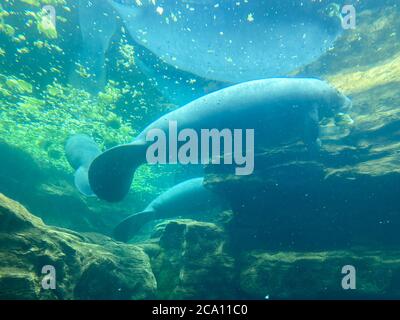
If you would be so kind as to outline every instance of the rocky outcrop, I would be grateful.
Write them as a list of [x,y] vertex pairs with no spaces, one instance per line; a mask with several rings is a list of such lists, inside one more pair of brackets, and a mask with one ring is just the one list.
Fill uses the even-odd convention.
[[[0,299],[137,299],[160,298],[218,298],[236,297],[234,278],[234,260],[226,251],[226,239],[224,230],[212,223],[198,222],[193,220],[179,220],[166,222],[158,225],[152,238],[139,246],[116,242],[105,236],[94,233],[78,233],[68,230],[45,225],[40,218],[34,216],[18,203],[0,194]],[[43,266],[53,266],[56,272],[56,289],[44,289],[41,284],[45,276],[42,272]],[[211,286],[216,290],[210,291]]]
[[[34,216],[18,203],[0,195],[0,299],[141,299],[155,297],[156,283],[148,256],[137,246],[117,243],[105,236],[80,234],[64,229],[46,226],[41,219]],[[47,265],[54,267],[56,274],[56,289],[43,289],[42,284],[45,274],[42,274],[42,268]]]
[[[313,252],[289,251],[240,251],[230,245],[227,230],[215,224],[190,220],[177,220],[160,223],[156,228],[152,238],[138,245],[119,243],[99,234],[79,234],[69,230],[46,226],[41,219],[34,216],[16,202],[0,195],[0,299],[146,299],[150,298],[167,299],[235,299],[352,298],[400,298],[400,253],[394,250],[349,249]],[[344,275],[340,272],[345,265],[355,266],[356,274],[356,290],[344,290],[341,285]],[[55,270],[56,289],[46,289],[41,286],[45,275],[41,273],[44,266],[53,266]]]
[[224,230],[214,224],[189,220],[177,220],[158,225],[152,240],[142,245],[145,251],[149,254],[158,285],[158,297],[164,299],[225,299],[237,297],[237,290],[234,280],[234,259],[228,254],[226,246],[226,235]]
[[[399,279],[400,275],[400,256],[398,251],[391,251],[387,252],[362,250],[358,250],[318,252],[252,252],[245,255],[240,275],[240,286],[245,297],[252,299],[342,299],[381,298],[400,299]],[[342,281],[345,276],[341,271],[343,267],[348,265],[355,267],[355,290],[343,290]]]
[[367,246],[371,248],[398,247],[400,243],[398,232],[400,228],[400,204],[397,199],[400,192],[400,175],[396,172],[381,175],[363,174],[350,171],[328,174],[326,169],[320,164],[312,162],[291,162],[265,168],[252,177],[242,178],[231,175],[208,175],[208,185],[231,202],[234,215],[228,227],[230,236],[237,250],[251,250],[255,249],[295,251],[300,250],[309,250],[348,249],[355,246]]

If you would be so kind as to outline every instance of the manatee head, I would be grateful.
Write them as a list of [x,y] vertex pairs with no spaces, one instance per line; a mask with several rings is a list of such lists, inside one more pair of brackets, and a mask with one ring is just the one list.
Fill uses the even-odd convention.
[[322,105],[319,110],[320,116],[321,117],[333,118],[338,114],[348,114],[352,107],[352,101],[345,95],[335,88],[329,84],[325,82],[326,86],[323,91]]
[[335,112],[335,114],[340,113],[348,113],[351,111],[352,107],[352,103],[351,99],[339,91],[340,90],[334,89],[336,90],[336,94],[332,101],[332,107]]

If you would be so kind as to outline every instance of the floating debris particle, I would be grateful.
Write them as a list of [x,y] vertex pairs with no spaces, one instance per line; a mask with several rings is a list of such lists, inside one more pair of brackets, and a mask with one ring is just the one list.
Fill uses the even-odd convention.
[[20,0],[21,2],[34,6],[39,7],[41,5],[40,0]]
[[119,48],[119,51],[123,58],[122,60],[118,60],[118,64],[123,66],[128,69],[129,68],[135,65],[135,51],[133,46],[128,44],[121,44]]
[[7,79],[5,83],[9,89],[19,93],[32,93],[32,85],[29,83],[21,79],[17,79],[12,77],[12,78]]
[[15,30],[11,25],[3,23],[0,19],[0,32],[5,34],[6,35],[11,37],[14,36],[15,32]]
[[20,54],[26,54],[30,52],[29,48],[25,47],[17,49],[17,52]]
[[157,7],[156,12],[160,15],[162,15],[164,11],[165,10],[161,7]]
[[38,16],[37,27],[38,31],[45,36],[50,39],[55,39],[59,36],[58,35],[56,28],[51,18],[46,14],[41,14]]
[[91,76],[87,69],[88,68],[86,68],[82,65],[78,63],[76,63],[76,67],[75,72],[83,78],[90,78]]

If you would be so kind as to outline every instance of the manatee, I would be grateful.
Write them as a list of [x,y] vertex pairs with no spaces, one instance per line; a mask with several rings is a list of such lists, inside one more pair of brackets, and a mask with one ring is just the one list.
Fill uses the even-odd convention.
[[122,200],[129,190],[136,168],[146,162],[146,150],[151,143],[145,140],[150,129],[159,129],[168,134],[169,125],[170,121],[177,121],[178,131],[186,128],[196,130],[197,134],[202,129],[254,129],[255,135],[255,151],[271,146],[279,146],[289,142],[302,139],[310,149],[318,148],[319,140],[319,119],[323,117],[333,117],[337,112],[346,113],[351,106],[351,100],[327,83],[318,79],[304,78],[275,78],[247,82],[232,86],[209,94],[164,115],[149,125],[130,143],[117,146],[106,151],[95,158],[89,166],[87,182],[92,190],[99,198],[113,202]]
[[[80,21],[82,36],[84,41],[81,57],[83,63],[95,77],[87,79],[89,88],[94,82],[100,85],[104,77],[104,57],[110,43],[111,36],[116,30],[116,21],[118,15],[134,42],[137,65],[161,92],[176,103],[187,102],[204,94],[204,90],[211,91],[214,86],[218,89],[236,83],[270,77],[286,76],[292,72],[316,60],[329,49],[343,32],[341,25],[340,6],[328,4],[324,1],[288,1],[274,0],[240,1],[232,0],[220,1],[198,0],[194,1],[176,0],[139,1],[125,0],[80,0]],[[216,81],[215,85],[209,86],[205,83],[206,79]],[[341,0],[336,2],[346,4],[355,0]],[[114,8],[114,13],[107,6]]]
[[93,159],[97,157],[101,152],[99,148],[92,138],[86,135],[82,134],[78,134],[73,136],[68,139],[65,146],[66,156],[68,161],[72,167],[76,170],[74,175],[74,179],[75,185],[80,192],[85,195],[90,196],[94,196],[94,194],[87,182],[88,169]]
[[237,83],[274,76],[285,76],[298,68],[314,61],[330,48],[342,31],[339,6],[331,6],[323,1],[287,1],[275,0],[239,1],[235,0],[219,1],[188,1],[174,0],[142,1],[140,6],[132,2],[108,0],[120,15],[133,40],[140,45],[147,48],[162,60],[177,68],[205,78],[224,82]]
[[146,223],[152,220],[163,219],[185,215],[202,214],[208,213],[217,206],[224,205],[224,202],[218,195],[204,187],[203,182],[203,177],[195,178],[179,183],[163,193],[156,198],[141,212],[133,214],[128,217],[118,224],[114,230],[113,234],[115,239],[121,241],[126,242],[131,239],[140,228]]

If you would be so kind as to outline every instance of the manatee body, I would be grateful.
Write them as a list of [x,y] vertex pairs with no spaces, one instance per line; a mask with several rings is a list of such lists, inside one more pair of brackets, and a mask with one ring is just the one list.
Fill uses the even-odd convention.
[[[160,92],[180,106],[204,94],[204,90],[210,92],[230,84],[276,76],[284,76],[316,60],[331,47],[343,31],[340,14],[340,5],[353,3],[355,0],[337,0],[333,6],[330,2],[309,0],[302,1],[263,0],[239,2],[235,0],[214,1],[204,0],[164,0],[150,1],[120,0],[79,0],[79,19],[82,36],[82,49],[78,59],[91,76],[83,78],[74,73],[73,82],[90,90],[94,89],[101,90],[105,80],[105,55],[118,24],[122,23],[129,34],[135,48],[135,64],[151,81]],[[214,80],[216,85],[208,86],[203,80]]]
[[87,179],[88,173],[88,169],[93,159],[97,157],[101,152],[99,148],[93,139],[86,135],[82,134],[78,134],[69,138],[66,143],[65,148],[67,159],[71,166],[76,170],[74,175],[74,179],[75,185],[79,191],[85,195],[90,196],[95,196],[89,185]]
[[[312,62],[325,53],[343,31],[340,18],[340,6],[334,7],[323,1],[297,1],[265,0],[249,1],[238,4],[238,0],[227,0],[216,2],[207,1],[158,0],[154,3],[144,0],[140,6],[131,1],[108,1],[118,13],[134,41],[152,52],[170,65],[207,79],[233,83],[254,80],[274,76],[284,76],[300,67]],[[348,3],[348,1],[338,0],[339,3]]]
[[190,214],[205,214],[223,202],[216,194],[204,187],[203,182],[203,178],[196,178],[187,180],[174,186],[154,199],[142,212],[136,213],[128,217],[118,224],[113,233],[115,239],[126,242],[133,237],[138,230],[146,223],[152,220],[159,219],[163,219]]
[[300,78],[275,78],[247,82],[232,86],[207,95],[161,117],[145,128],[132,143],[121,145],[110,149],[96,157],[90,165],[88,172],[88,180],[91,188],[98,197],[110,201],[119,201],[126,195],[129,190],[136,168],[146,162],[146,151],[151,142],[146,142],[146,136],[150,129],[162,129],[167,135],[170,121],[177,121],[178,131],[186,128],[198,131],[202,129],[255,129],[255,151],[270,146],[278,146],[296,140],[302,139],[308,147],[313,148],[318,144],[319,124],[320,117],[331,116],[339,112],[345,112],[351,105],[350,100],[327,83],[318,79]]

